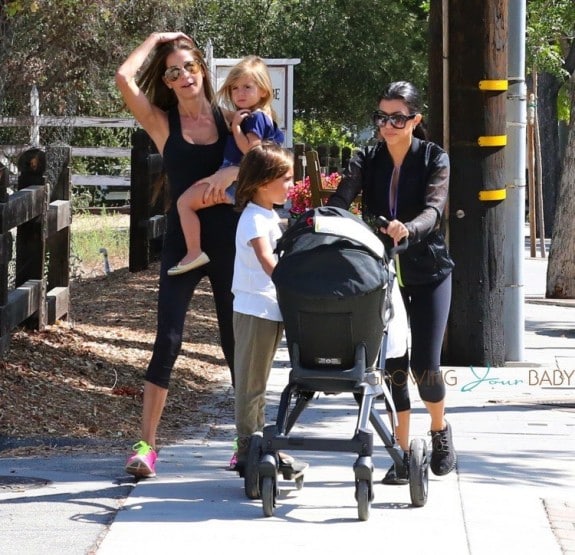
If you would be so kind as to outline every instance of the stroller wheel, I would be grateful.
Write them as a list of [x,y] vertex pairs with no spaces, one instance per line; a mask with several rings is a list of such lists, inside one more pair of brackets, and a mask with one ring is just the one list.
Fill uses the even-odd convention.
[[428,493],[428,471],[429,465],[427,459],[427,446],[425,440],[417,438],[412,440],[410,444],[409,467],[409,483],[411,500],[413,505],[420,508],[426,504]]
[[295,487],[297,490],[301,490],[303,488],[304,484],[304,475],[302,474],[295,479]]
[[276,482],[273,478],[269,476],[262,477],[261,490],[261,494],[263,509],[264,516],[269,517],[273,516],[274,509],[276,504]]
[[370,500],[370,483],[366,480],[358,480],[356,483],[356,498],[358,506],[358,517],[360,521],[367,521],[369,518],[371,501]]
[[247,457],[243,471],[244,477],[244,488],[246,496],[250,499],[259,499],[260,495],[259,464],[262,453],[262,433],[254,433],[250,438]]

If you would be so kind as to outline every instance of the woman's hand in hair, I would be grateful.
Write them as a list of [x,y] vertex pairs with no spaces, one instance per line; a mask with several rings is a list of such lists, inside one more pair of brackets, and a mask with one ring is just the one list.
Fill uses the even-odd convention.
[[178,31],[176,32],[156,32],[151,34],[155,39],[157,44],[167,43],[179,39],[183,39],[188,40],[195,44],[194,40],[183,32]]

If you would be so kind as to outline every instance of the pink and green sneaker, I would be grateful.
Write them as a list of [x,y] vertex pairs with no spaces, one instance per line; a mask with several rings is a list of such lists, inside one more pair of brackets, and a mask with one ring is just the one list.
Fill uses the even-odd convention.
[[233,471],[237,470],[238,458],[238,439],[236,436],[233,443],[233,447],[234,451],[228,465],[227,470]]
[[157,454],[153,447],[143,440],[142,440],[132,446],[134,454],[129,457],[126,463],[125,468],[126,472],[138,478],[150,478],[156,476],[155,469],[155,465],[157,458]]

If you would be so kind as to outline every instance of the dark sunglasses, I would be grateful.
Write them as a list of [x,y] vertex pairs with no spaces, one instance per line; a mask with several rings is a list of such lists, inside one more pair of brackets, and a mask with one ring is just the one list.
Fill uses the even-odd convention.
[[378,127],[383,127],[387,124],[388,120],[395,129],[402,129],[406,127],[407,121],[413,119],[418,114],[412,114],[407,116],[402,114],[389,115],[379,110],[374,112],[372,117],[374,125]]
[[200,63],[194,60],[190,60],[183,63],[183,68],[178,66],[172,66],[167,68],[164,73],[164,77],[170,82],[174,82],[178,80],[183,70],[191,74],[196,74],[201,71],[201,67]]

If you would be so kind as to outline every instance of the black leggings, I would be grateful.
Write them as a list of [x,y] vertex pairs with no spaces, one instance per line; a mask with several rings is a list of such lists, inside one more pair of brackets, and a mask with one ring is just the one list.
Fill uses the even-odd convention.
[[[219,237],[214,241],[214,231],[207,226],[202,227],[202,247],[211,259],[207,265],[178,276],[167,276],[167,269],[176,264],[185,253],[185,247],[179,233],[167,235],[163,245],[160,275],[157,311],[157,332],[152,355],[145,377],[146,380],[162,388],[168,388],[171,372],[181,348],[183,331],[186,315],[196,287],[201,279],[205,276],[209,277],[215,304],[222,350],[226,361],[230,369],[232,384],[234,383],[233,365],[234,355],[233,312],[233,295],[231,291],[235,251],[235,226],[228,224],[227,228],[221,225]],[[228,240],[222,240],[222,233],[225,237],[229,236]],[[206,210],[215,211],[215,207]]]
[[408,388],[409,382],[408,368],[411,367],[411,372],[422,400],[429,402],[439,402],[445,398],[445,386],[440,366],[441,350],[450,308],[452,280],[450,275],[441,281],[436,283],[400,288],[408,316],[411,334],[411,365],[409,361],[407,351],[403,357],[387,359],[385,367],[387,383],[390,387],[395,407],[398,412],[405,411],[411,408]]

